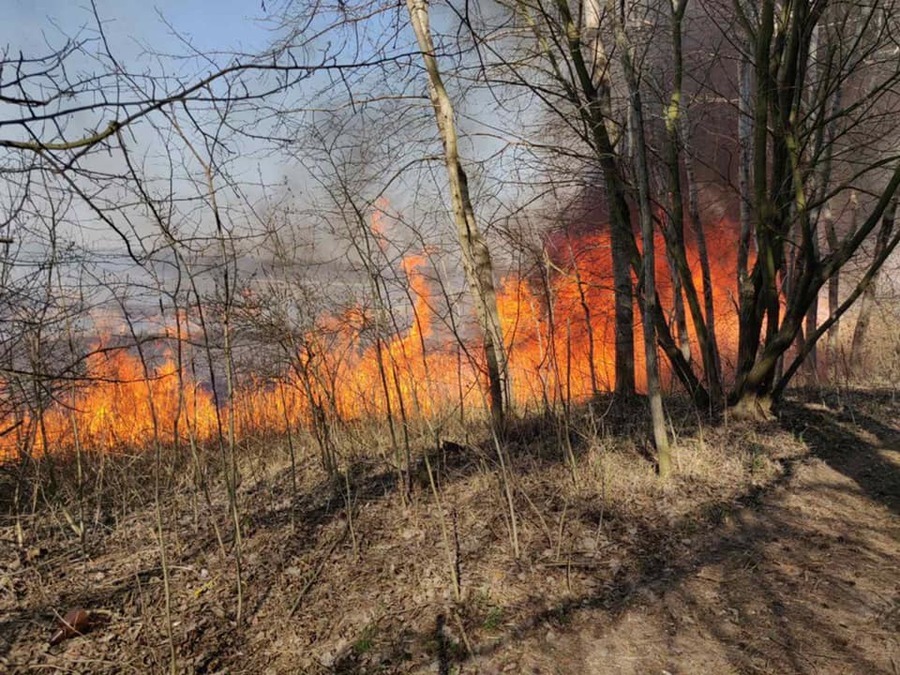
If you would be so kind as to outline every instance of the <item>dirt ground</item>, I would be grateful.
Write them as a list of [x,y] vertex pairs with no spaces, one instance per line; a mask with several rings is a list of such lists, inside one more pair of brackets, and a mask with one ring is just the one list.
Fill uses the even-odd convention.
[[900,674],[900,523],[896,517],[900,503],[900,443],[884,444],[873,438],[867,452],[854,453],[854,445],[836,448],[823,457],[812,456],[798,463],[788,480],[754,506],[741,509],[728,518],[724,529],[697,542],[692,557],[641,578],[612,608],[603,608],[602,597],[574,603],[573,618],[563,624],[548,618],[543,631],[474,660],[474,672],[587,673],[885,673]]
[[[270,466],[242,487],[242,624],[236,625],[235,547],[218,507],[197,520],[186,495],[176,495],[165,505],[172,642],[168,640],[163,579],[151,505],[119,515],[86,551],[59,526],[46,528],[23,550],[13,547],[12,527],[5,523],[0,534],[0,672],[165,673],[174,654],[178,672],[213,673],[723,673],[900,673],[900,401],[884,393],[803,397],[786,405],[779,424],[708,431],[699,442],[682,438],[678,477],[661,487],[638,454],[592,446],[578,450],[579,488],[570,490],[571,473],[542,442],[543,456],[524,440],[512,466],[519,556],[512,553],[510,520],[490,457],[452,444],[434,461],[441,501],[437,506],[425,480],[411,503],[401,505],[390,473],[364,463],[348,474],[345,493],[312,472],[304,474],[294,498],[286,470]],[[55,615],[75,607],[90,609],[97,622],[88,633],[49,647]],[[731,456],[730,463],[700,465],[705,456]],[[226,553],[221,554],[213,524],[224,533]],[[453,594],[452,569],[460,580],[460,599]]]

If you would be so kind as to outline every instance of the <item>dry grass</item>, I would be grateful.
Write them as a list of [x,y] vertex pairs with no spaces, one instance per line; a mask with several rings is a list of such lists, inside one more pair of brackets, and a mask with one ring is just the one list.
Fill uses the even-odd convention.
[[[201,458],[210,498],[208,504],[188,452],[167,449],[162,460],[162,505],[173,598],[173,632],[182,669],[241,672],[411,671],[437,659],[451,662],[533,628],[550,614],[564,620],[569,602],[606,588],[609,603],[647,575],[660,573],[690,553],[694,538],[721,525],[740,504],[780,480],[786,463],[808,452],[792,435],[774,427],[712,426],[686,413],[677,428],[676,477],[662,484],[656,476],[639,408],[613,413],[602,403],[581,409],[571,420],[525,420],[512,424],[501,457],[483,425],[443,431],[437,448],[434,429],[419,429],[413,436],[412,488],[405,497],[383,426],[368,424],[341,429],[342,475],[329,478],[320,467],[312,438],[299,437],[295,494],[284,440],[253,441],[241,448],[238,500],[242,526],[243,622],[235,626],[236,552],[214,451]],[[40,508],[19,520],[24,546],[14,547],[16,526],[8,511],[3,523],[4,563],[11,570],[3,579],[0,606],[10,617],[4,621],[0,657],[13,672],[27,662],[85,672],[105,672],[114,661],[124,670],[165,669],[167,661],[159,548],[152,507],[153,456],[81,457],[81,491],[77,486],[75,460],[58,458],[25,464],[21,478],[7,467],[4,481],[45,476],[31,497]],[[110,620],[97,637],[48,651],[43,641],[54,613],[76,605],[104,611]],[[89,515],[83,543],[75,539],[63,513]],[[213,525],[225,534],[225,552],[220,551]],[[459,575],[460,601],[455,600],[453,575]]]

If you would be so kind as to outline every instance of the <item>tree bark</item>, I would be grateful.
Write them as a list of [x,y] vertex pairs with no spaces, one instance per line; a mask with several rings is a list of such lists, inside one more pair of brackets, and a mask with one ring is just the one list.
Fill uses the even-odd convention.
[[[814,265],[806,267],[797,285],[798,291],[789,301],[784,313],[784,318],[775,334],[767,340],[764,348],[747,373],[736,383],[730,401],[735,407],[744,408],[747,401],[760,401],[765,399],[770,404],[773,399],[772,392],[782,392],[796,368],[792,366],[773,388],[772,380],[778,360],[792,343],[801,327],[806,309],[811,301],[811,295],[819,292],[824,283],[844,265],[870,235],[893,203],[900,184],[900,165],[898,163],[877,204],[859,230],[848,236],[834,252]],[[889,245],[877,256],[867,273],[870,277],[877,271],[892,249]],[[818,328],[815,335],[820,335],[822,331]],[[805,342],[811,347],[809,338]],[[892,238],[891,245],[896,245]]]
[[689,214],[696,241],[703,285],[704,309],[711,350],[715,359],[716,371],[721,379],[721,356],[719,350],[716,332],[715,309],[711,269],[704,227],[700,214],[699,201],[699,191],[690,146],[689,120],[685,114],[682,118],[683,140],[685,146],[684,161],[689,197]]
[[[828,329],[827,348],[827,366],[829,373],[832,378],[836,377],[837,373],[839,342],[839,321],[835,320]],[[828,308],[829,316],[835,315],[839,304],[840,288],[840,274],[838,270],[828,281]],[[838,242],[833,213],[827,206],[823,215],[826,238],[830,252],[837,251]]]
[[[860,308],[853,335],[850,350],[850,362],[852,371],[857,374],[862,374],[862,368],[865,364],[865,344],[870,324],[872,311],[874,307],[879,275],[877,270],[866,284],[862,293]],[[887,246],[894,228],[898,201],[895,197],[890,206],[885,212],[882,218],[882,224],[876,242],[874,255],[876,260]]]
[[[807,69],[809,76],[808,85],[805,89],[809,107],[813,108],[815,104],[815,91],[811,85],[817,82],[819,71],[820,24],[816,24],[812,30],[807,58],[808,62]],[[803,335],[813,335],[817,329],[819,309],[819,298],[818,293],[813,300],[807,311]],[[819,208],[813,208],[810,217],[813,238],[811,242],[814,257],[817,261],[820,256],[819,232],[818,225]],[[808,359],[809,370],[816,381],[819,374],[818,351],[814,343],[809,354]],[[822,186],[818,186],[816,178],[820,177],[815,175],[811,191],[814,198],[816,198],[827,189],[827,177]]]
[[[608,71],[605,54],[596,25],[600,12],[598,0],[582,0],[580,6],[593,28],[587,29],[575,21],[568,0],[556,0],[553,4],[559,15],[559,32],[550,39],[543,35],[531,15],[532,6],[520,1],[517,6],[534,31],[539,47],[548,60],[553,75],[563,88],[565,97],[576,108],[585,132],[583,138],[595,155],[605,183],[610,215],[610,233],[615,291],[616,333],[616,392],[627,395],[634,391],[633,314],[632,274],[640,279],[642,262],[632,227],[620,152],[615,146],[612,120],[609,116],[610,102]],[[657,298],[654,319],[659,345],[667,355],[675,375],[700,408],[709,406],[709,396],[673,338]],[[549,16],[546,5],[534,7],[553,29],[555,19]],[[558,59],[556,49],[564,59]]]
[[710,397],[714,405],[720,405],[722,396],[715,342],[711,337],[707,321],[711,316],[704,317],[699,296],[687,258],[684,231],[684,203],[681,178],[680,149],[681,104],[683,73],[682,21],[688,0],[675,0],[672,5],[672,33],[674,70],[673,87],[665,120],[668,142],[666,163],[669,175],[669,201],[671,232],[669,239],[669,253],[678,272],[697,338]]
[[740,231],[738,249],[738,286],[743,306],[745,296],[752,296],[752,288],[749,275],[749,258],[752,241],[752,184],[751,186],[753,149],[752,86],[752,71],[750,61],[743,53],[740,58],[738,125],[739,155]]
[[452,103],[444,85],[436,59],[434,45],[430,30],[427,0],[407,0],[407,8],[428,75],[429,91],[438,130],[442,140],[450,190],[451,203],[462,253],[463,264],[483,338],[489,386],[489,401],[492,417],[498,427],[503,424],[507,392],[507,364],[494,287],[493,267],[489,249],[476,221],[468,187],[467,176],[459,158],[458,141]]
[[642,240],[641,290],[643,301],[643,327],[648,398],[650,406],[652,430],[658,458],[659,474],[662,479],[671,474],[671,453],[662,402],[657,354],[657,338],[655,326],[655,316],[657,312],[657,296],[656,291],[654,237],[649,173],[640,87],[633,60],[632,47],[628,42],[623,17],[616,25],[617,42],[629,92],[631,125],[633,134],[633,144]]
[[752,160],[753,179],[752,192],[753,216],[757,238],[757,259],[750,274],[747,270],[749,251],[749,231],[746,240],[742,239],[739,248],[739,281],[740,285],[738,358],[735,391],[743,391],[748,374],[756,366],[763,316],[773,301],[777,304],[777,294],[775,286],[776,262],[773,248],[770,244],[770,229],[773,212],[768,192],[768,125],[770,100],[769,83],[770,50],[774,28],[774,0],[762,0],[760,7],[760,21],[755,37],[755,99],[753,107]]
[[[607,123],[610,115],[610,90],[609,71],[606,54],[600,34],[601,11],[598,0],[584,0],[585,25],[592,62],[590,72],[582,75],[582,87],[592,109],[591,121],[605,184],[610,216],[610,236],[613,270],[615,319],[615,394],[630,396],[635,393],[634,364],[634,299],[630,264],[633,235],[629,210]],[[574,44],[571,51],[577,68],[580,52]],[[569,24],[573,24],[567,5],[563,14]],[[558,0],[561,9],[566,0]]]

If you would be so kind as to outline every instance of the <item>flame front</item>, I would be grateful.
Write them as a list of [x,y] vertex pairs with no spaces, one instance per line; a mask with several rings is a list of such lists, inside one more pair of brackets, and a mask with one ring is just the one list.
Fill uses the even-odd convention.
[[[76,447],[102,451],[152,447],[154,443],[205,442],[227,426],[231,414],[238,437],[279,432],[321,419],[344,420],[389,416],[398,421],[486,408],[483,353],[477,341],[454,335],[440,318],[426,270],[429,261],[423,253],[404,256],[401,266],[408,283],[408,318],[399,329],[389,307],[351,308],[342,313],[321,316],[298,344],[290,371],[277,380],[246,376],[240,382],[228,407],[185,365],[168,352],[158,366],[146,369],[133,351],[98,349],[88,358],[84,380],[65,389],[46,410],[35,412],[0,442],[0,458],[24,447],[36,452]],[[579,236],[558,234],[546,240],[544,265],[534,274],[505,276],[498,287],[497,302],[508,357],[508,395],[519,409],[582,400],[613,387],[615,357],[615,335],[611,253],[607,233],[597,232]],[[734,227],[727,221],[706,230],[710,248],[717,331],[724,364],[732,358],[737,332],[734,299],[736,252],[727,242]],[[674,293],[662,238],[658,236],[657,281],[662,306],[670,317]],[[635,305],[635,370],[639,389],[645,383],[640,316]],[[689,250],[689,260],[698,294],[703,290],[697,255]],[[382,215],[373,221],[373,232],[384,251]],[[692,354],[698,354],[692,327],[689,332]]]

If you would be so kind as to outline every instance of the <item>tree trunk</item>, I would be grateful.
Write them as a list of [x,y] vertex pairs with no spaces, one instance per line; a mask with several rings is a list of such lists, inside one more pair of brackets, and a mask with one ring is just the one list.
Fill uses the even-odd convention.
[[721,379],[721,359],[716,336],[715,310],[712,277],[704,226],[700,216],[699,199],[699,191],[690,146],[689,121],[686,114],[682,116],[682,136],[685,147],[684,157],[685,173],[688,187],[689,201],[689,214],[696,241],[702,279],[705,317],[708,330],[710,345],[715,361],[716,371]]
[[587,74],[589,87],[582,87],[592,107],[591,124],[596,127],[593,131],[603,173],[610,213],[610,237],[613,268],[615,323],[615,394],[629,396],[635,393],[634,366],[634,324],[633,309],[634,301],[631,272],[631,244],[633,237],[630,215],[607,124],[610,113],[610,91],[609,70],[606,53],[599,31],[602,14],[598,0],[586,0],[584,4],[585,27],[592,61],[590,70]]
[[[815,333],[818,323],[819,299],[817,294],[811,302],[806,314],[803,334],[808,335]],[[810,374],[817,379],[819,371],[818,362],[818,354],[814,345],[808,357],[807,362]],[[816,245],[816,256],[818,259],[818,245]]]
[[489,248],[476,222],[467,183],[467,176],[460,162],[453,107],[444,85],[437,62],[430,29],[427,0],[407,0],[407,8],[429,78],[429,92],[443,146],[451,194],[451,203],[462,253],[463,264],[483,337],[489,385],[489,402],[494,423],[499,426],[503,423],[507,382],[507,363],[497,307],[492,264]]
[[[816,254],[814,226],[810,219],[807,176],[802,161],[807,137],[799,135],[797,122],[803,115],[802,103],[812,28],[821,17],[825,4],[796,3],[775,22],[775,1],[761,0],[758,26],[748,28],[755,48],[756,95],[754,109],[753,157],[754,211],[758,253],[751,278],[753,285],[753,302],[746,304],[742,293],[738,369],[735,385],[728,402],[743,407],[747,401],[760,402],[782,391],[799,363],[796,359],[783,377],[776,379],[783,356],[801,330],[810,308],[823,284],[843,266],[878,225],[891,203],[900,182],[900,165],[895,168],[875,207],[862,226],[846,236],[829,256],[820,259]],[[788,274],[785,263],[786,246],[796,247],[796,269]],[[815,345],[815,340],[806,339],[801,352],[806,356]],[[792,221],[798,225],[799,242],[788,234]],[[760,351],[759,344],[763,318],[765,322],[765,343]],[[786,291],[782,304],[778,286],[780,278]],[[771,139],[771,164],[767,161]]]
[[680,127],[683,72],[682,21],[688,0],[678,0],[672,4],[672,29],[674,72],[673,87],[665,121],[668,141],[666,162],[669,176],[669,200],[671,235],[669,239],[669,254],[678,272],[697,338],[708,386],[709,394],[714,405],[720,405],[722,397],[715,342],[710,335],[707,320],[711,315],[704,317],[698,293],[687,259],[684,231],[684,202],[681,183],[680,150]]
[[[565,52],[571,60],[571,71],[564,72],[554,56],[548,56],[555,75],[565,88],[567,96],[577,108],[587,133],[586,140],[595,154],[603,175],[609,204],[611,241],[615,287],[616,337],[616,392],[624,394],[634,392],[633,317],[632,272],[640,278],[642,265],[641,256],[632,231],[630,212],[619,155],[614,146],[608,124],[609,97],[608,68],[595,65],[593,74],[585,61],[581,26],[575,23],[568,0],[556,0],[555,5],[560,15],[565,33]],[[671,363],[673,372],[700,408],[710,405],[708,394],[673,339],[667,322],[657,300],[655,306],[654,321],[659,343]],[[592,37],[597,41],[591,53],[593,61],[606,66],[598,32]],[[594,7],[593,14],[589,13],[587,18],[599,16],[598,0],[584,0],[585,7]],[[538,31],[537,36],[542,47],[549,55],[551,48]],[[593,83],[598,71],[601,75],[599,85]]]
[[[860,308],[852,339],[850,350],[850,362],[852,371],[857,375],[862,374],[862,368],[865,364],[865,343],[875,302],[879,274],[877,271],[865,286],[862,296]],[[888,243],[894,228],[897,206],[897,198],[895,197],[890,206],[884,213],[880,230],[876,242],[874,255],[876,258],[881,255]]]
[[[830,121],[822,119],[817,135],[814,156],[822,156],[815,173],[815,197],[817,202],[821,202],[830,185],[834,143],[842,98],[842,89],[839,83],[833,94],[830,106],[823,106],[826,114],[830,116]],[[830,204],[826,202],[813,207],[811,220],[815,228],[823,218],[825,240],[831,253],[838,248],[838,240]],[[828,332],[825,363],[831,377],[835,377],[837,373],[839,322],[835,320]],[[829,317],[835,316],[839,302],[839,291],[840,273],[838,270],[833,277],[829,279],[827,292]],[[856,228],[855,213],[852,228]],[[813,333],[807,326],[807,335]]]
[[825,334],[856,301],[862,294],[872,279],[880,270],[883,264],[900,244],[900,234],[895,232],[886,245],[874,259],[861,279],[844,300],[826,320],[818,327],[813,335],[807,337],[802,349],[788,368],[783,378],[773,390],[772,398],[777,400],[783,392],[791,377],[796,372],[811,348],[821,336]]
[[[784,312],[784,318],[774,335],[766,340],[765,346],[749,370],[739,378],[730,398],[730,404],[741,407],[745,400],[774,399],[773,393],[778,394],[784,390],[790,377],[797,371],[793,364],[773,387],[773,377],[778,361],[792,343],[801,327],[805,312],[812,300],[812,295],[817,294],[826,281],[844,265],[872,233],[894,202],[897,191],[900,186],[900,164],[898,164],[875,207],[858,231],[848,235],[835,252],[825,258],[807,266],[798,282],[796,294],[789,299]],[[899,241],[895,236],[878,254],[867,272],[868,277],[873,276]],[[816,342],[808,338],[806,342],[807,350]],[[815,340],[822,330],[816,330]]]
[[[836,377],[837,373],[839,342],[839,321],[835,320],[828,330],[827,347],[827,366],[829,373],[832,378]],[[834,316],[839,305],[840,285],[840,274],[838,270],[828,281],[828,308],[829,316]],[[827,207],[823,214],[826,238],[830,253],[836,251],[838,242],[834,219],[831,209]]]
[[[774,301],[777,314],[776,268],[777,263],[770,231],[774,214],[768,191],[768,126],[770,99],[769,75],[770,51],[774,28],[774,0],[762,0],[760,7],[760,21],[755,37],[755,99],[753,109],[752,160],[753,180],[752,193],[753,215],[757,237],[757,259],[750,274],[747,270],[749,251],[749,231],[739,246],[739,281],[740,285],[738,358],[735,389],[742,396],[749,373],[756,367],[763,316],[770,308]],[[774,330],[770,320],[767,324],[767,334]]]
[[[820,25],[816,24],[812,29],[807,59],[808,59],[807,70],[809,74],[809,85],[805,89],[808,107],[813,108],[815,104],[815,89],[813,85],[817,82],[819,73],[818,65],[820,57],[819,51],[820,41]],[[807,336],[813,335],[817,330],[819,307],[819,298],[818,293],[813,300],[807,312],[803,333]],[[812,227],[812,239],[813,255],[817,261],[820,255],[818,220],[819,212],[816,207],[811,214],[810,220]],[[815,381],[818,380],[819,370],[818,351],[814,343],[808,357],[809,370]],[[817,186],[815,179],[812,186],[812,195],[815,199],[827,189],[827,177],[822,186]]]
[[635,71],[631,47],[628,43],[623,23],[618,23],[616,27],[617,39],[630,98],[630,113],[634,144],[633,146],[642,238],[642,259],[641,280],[643,304],[643,325],[647,387],[653,435],[658,457],[659,474],[662,479],[671,473],[671,453],[662,402],[657,355],[657,340],[655,321],[657,296],[656,291],[654,238],[648,162],[639,82]]
[[581,307],[584,314],[588,352],[587,356],[591,383],[591,392],[595,397],[599,391],[598,377],[596,372],[595,343],[590,305],[587,301],[585,290],[586,285],[582,280],[577,261],[575,258],[574,252],[570,245],[569,249],[570,255],[570,263],[574,274],[578,289]]
[[742,55],[740,61],[738,127],[739,157],[740,229],[738,252],[738,288],[742,297],[749,294],[750,283],[749,274],[749,257],[752,239],[752,191],[751,178],[753,125],[751,100],[752,88],[752,72],[750,62],[746,55]]
[[[676,331],[677,344],[686,361],[691,362],[691,348],[685,311],[683,290],[679,273],[672,255],[666,255],[672,285],[673,305],[673,319]],[[666,218],[664,226],[666,231],[668,246],[674,246],[675,237],[670,218]]]

